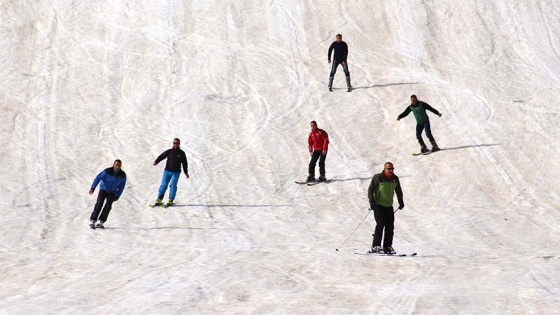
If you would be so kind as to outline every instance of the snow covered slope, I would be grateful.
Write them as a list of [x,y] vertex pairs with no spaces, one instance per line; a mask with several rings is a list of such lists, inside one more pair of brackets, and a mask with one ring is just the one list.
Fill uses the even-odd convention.
[[[0,314],[267,314],[271,313],[316,314],[552,314],[560,309],[560,203],[557,181],[560,177],[560,109],[560,10],[555,0],[508,1],[332,1],[12,1],[2,3],[1,44],[0,142],[3,170],[0,174]],[[406,208],[396,213],[394,248],[400,253],[419,252],[417,257],[366,257],[352,254],[368,250],[375,222],[371,214],[344,245],[340,246],[367,214],[367,189],[372,175],[381,171],[384,161],[392,161],[403,185]],[[87,194],[93,178],[116,159],[121,159],[129,180],[122,198],[115,203],[105,230],[90,230],[87,225],[96,197]],[[164,209],[146,207],[155,199],[164,165],[152,166],[153,159],[171,146],[172,138],[179,137],[189,160],[191,179],[181,176],[176,207]],[[441,118],[431,114],[432,130],[443,152],[414,158],[410,153],[419,151],[414,134],[415,122],[411,116],[397,122],[396,118],[406,107],[413,93],[443,113]],[[307,136],[311,119],[330,134],[331,144],[327,160],[327,175],[335,181],[312,187],[292,183],[307,176]],[[336,74],[333,93],[327,91],[328,74],[327,49],[339,32],[350,47],[349,66],[355,91],[347,94],[341,67]]]

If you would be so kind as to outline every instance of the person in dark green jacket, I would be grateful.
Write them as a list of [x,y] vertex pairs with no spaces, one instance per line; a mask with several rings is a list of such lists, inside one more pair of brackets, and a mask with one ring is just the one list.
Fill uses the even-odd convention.
[[[394,231],[394,219],[393,198],[396,193],[399,206],[399,210],[404,208],[403,194],[398,176],[394,174],[394,165],[390,162],[384,163],[384,170],[380,173],[374,175],[368,189],[368,197],[370,205],[370,210],[374,211],[376,223],[372,246],[370,252],[375,253],[383,252],[387,254],[394,254],[396,253],[392,246]],[[383,247],[381,247],[381,242],[383,238]]]
[[426,146],[423,140],[422,135],[424,129],[429,140],[432,145],[432,153],[440,150],[431,132],[430,120],[426,112],[427,109],[440,117],[443,115],[427,103],[418,100],[416,95],[411,95],[411,105],[407,106],[404,112],[398,116],[397,121],[407,116],[411,111],[415,118],[417,123],[416,128],[416,136],[421,147],[421,153],[426,153],[430,151]]

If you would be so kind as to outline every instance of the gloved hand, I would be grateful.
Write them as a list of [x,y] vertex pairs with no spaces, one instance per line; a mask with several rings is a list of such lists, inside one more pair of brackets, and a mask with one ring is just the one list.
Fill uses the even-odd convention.
[[402,204],[400,204],[398,210],[402,210],[404,207],[404,203]]
[[376,210],[376,206],[374,201],[370,201],[370,210],[374,210],[374,211]]

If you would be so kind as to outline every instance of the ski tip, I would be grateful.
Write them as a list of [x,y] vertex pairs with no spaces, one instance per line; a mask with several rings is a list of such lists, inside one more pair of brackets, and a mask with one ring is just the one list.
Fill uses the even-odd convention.
[[412,253],[411,256],[416,256],[417,255],[416,251],[415,253]]

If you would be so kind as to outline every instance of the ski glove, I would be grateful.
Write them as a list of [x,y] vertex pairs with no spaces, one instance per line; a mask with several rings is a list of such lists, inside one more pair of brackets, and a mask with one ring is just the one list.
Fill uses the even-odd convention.
[[374,201],[370,201],[370,210],[374,210],[374,211],[376,210],[376,206]]
[[402,210],[404,208],[404,204],[400,204],[398,210]]

